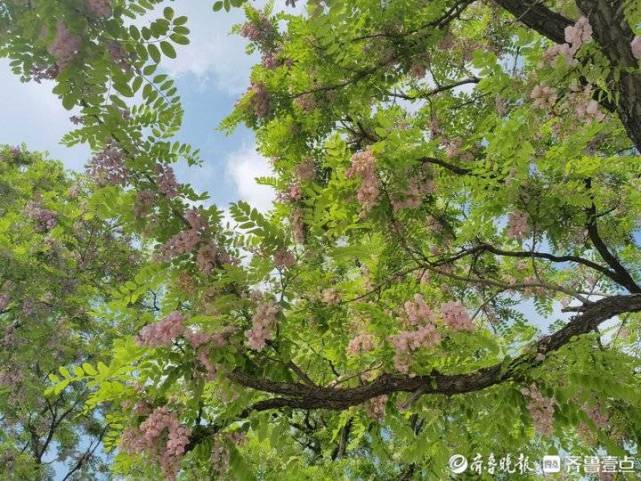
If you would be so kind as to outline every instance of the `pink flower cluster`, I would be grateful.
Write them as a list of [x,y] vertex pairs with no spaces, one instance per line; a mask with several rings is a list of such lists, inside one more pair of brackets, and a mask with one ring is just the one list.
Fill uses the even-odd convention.
[[218,255],[218,249],[216,245],[212,242],[208,242],[200,247],[197,253],[196,258],[196,263],[200,271],[204,274],[209,274],[215,266],[217,261]]
[[431,321],[434,313],[426,303],[421,293],[415,293],[413,300],[409,300],[404,303],[404,312],[407,322],[410,326],[417,326],[422,325]]
[[271,41],[275,33],[274,26],[266,16],[261,14],[256,22],[247,22],[243,24],[240,30],[240,35],[253,42],[265,44]]
[[87,166],[87,170],[96,183],[100,186],[111,184],[114,185],[125,185],[129,178],[129,173],[124,163],[124,157],[123,152],[115,143],[111,142],[104,147],[102,151],[94,155]]
[[526,213],[519,211],[508,213],[507,234],[509,238],[517,240],[522,240],[527,236],[529,232],[528,217]]
[[554,404],[553,400],[542,395],[536,384],[532,384],[528,387],[521,388],[521,392],[528,400],[527,408],[532,418],[536,430],[539,434],[550,436],[553,431],[553,426]]
[[312,111],[316,108],[316,100],[313,94],[308,93],[295,97],[294,104],[302,110],[308,113]]
[[56,29],[56,34],[53,41],[48,48],[48,52],[55,58],[57,66],[62,70],[72,63],[74,59],[80,51],[82,44],[82,39],[78,36],[70,32],[66,25],[62,22],[58,22]]
[[378,422],[382,422],[385,416],[385,409],[388,399],[388,395],[382,395],[373,398],[368,401],[366,407],[366,411],[369,416]]
[[341,302],[341,297],[338,291],[334,288],[328,288],[323,290],[322,295],[322,300],[325,304],[332,305],[337,305]]
[[158,186],[158,190],[170,199],[176,197],[178,194],[178,186],[174,172],[171,166],[159,164],[156,167],[156,181]]
[[572,89],[571,99],[576,103],[575,110],[578,118],[586,122],[591,122],[595,121],[600,122],[604,120],[606,116],[600,109],[599,103],[593,98],[593,92],[591,86],[586,86],[583,90],[575,86]]
[[411,353],[421,348],[428,348],[441,343],[441,336],[434,323],[430,322],[415,330],[409,331],[402,331],[398,334],[390,337],[390,341],[395,349],[394,365],[399,372],[405,373],[409,372],[411,357]]
[[632,54],[637,60],[641,60],[641,35],[636,35],[638,36],[635,36],[630,45]]
[[253,350],[260,351],[266,346],[266,341],[273,339],[275,325],[277,320],[276,317],[279,311],[277,307],[271,302],[265,302],[259,305],[252,318],[252,328],[245,332],[246,340],[248,347]]
[[393,197],[391,201],[394,212],[407,208],[416,209],[421,205],[426,195],[434,192],[434,185],[432,181],[428,179],[420,179],[416,177],[412,177],[408,183],[407,190]]
[[111,16],[112,12],[111,0],[86,0],[85,4],[87,12],[94,17],[103,18]]
[[370,334],[359,334],[352,339],[351,339],[347,347],[347,354],[356,354],[364,352],[368,352],[374,349],[375,345],[375,337]]
[[37,202],[29,202],[25,209],[25,214],[35,222],[37,230],[42,232],[52,230],[57,224],[57,213],[42,207]]
[[[174,235],[164,244],[160,247],[160,259],[169,260],[193,250],[201,240],[202,235],[207,229],[207,220],[195,209],[190,209],[185,214],[185,219],[191,228],[182,231]],[[213,245],[204,245],[197,257],[197,263],[202,272],[208,273],[217,255],[217,251]]]
[[573,53],[577,52],[583,45],[591,41],[593,31],[586,16],[581,16],[574,25],[568,26],[565,28],[564,33],[565,40],[570,46]]
[[283,192],[279,193],[278,200],[282,202],[289,203],[296,202],[302,198],[302,188],[300,184],[295,182],[290,184],[288,188]]
[[451,301],[441,305],[441,311],[445,324],[450,328],[456,331],[469,331],[474,330],[474,324],[469,314],[465,308],[460,302]]
[[592,39],[592,29],[587,18],[583,15],[576,23],[565,28],[564,34],[566,43],[562,44],[556,44],[549,48],[544,54],[544,61],[551,62],[559,56],[563,56],[569,65],[576,65],[575,55],[581,47]]
[[316,175],[316,170],[314,162],[311,158],[306,159],[295,167],[295,174],[297,178],[301,181],[308,181],[314,179]]
[[276,267],[283,268],[288,268],[293,266],[296,262],[296,258],[293,252],[285,248],[280,248],[273,254],[273,260]]
[[551,110],[554,106],[556,102],[557,98],[556,90],[548,86],[540,85],[536,85],[533,89],[530,94],[530,98],[534,101],[533,104],[536,107],[545,110]]
[[179,311],[174,311],[160,321],[146,326],[140,332],[138,338],[138,343],[143,346],[150,347],[158,347],[169,346],[173,340],[183,334],[184,330],[184,324],[183,326],[184,316]]
[[134,205],[134,215],[137,219],[141,219],[147,215],[151,209],[154,203],[155,197],[155,193],[150,190],[145,190],[137,192],[137,193]]
[[175,415],[164,406],[155,409],[143,423],[136,429],[131,429],[124,432],[120,442],[121,447],[128,452],[139,453],[148,452],[158,461],[167,480],[174,481],[180,466],[180,462],[189,443],[191,432],[186,426],[182,425]]
[[373,153],[369,148],[355,153],[352,157],[351,161],[351,165],[346,172],[346,178],[360,177],[361,184],[357,193],[357,198],[361,205],[364,212],[368,212],[377,204],[380,191],[379,181],[376,170],[376,160]]
[[259,119],[263,119],[268,116],[270,109],[270,95],[264,83],[260,82],[256,83],[252,82],[250,89],[251,94],[250,103],[251,108],[255,116]]
[[131,60],[130,56],[123,47],[121,43],[116,41],[111,41],[107,44],[106,48],[108,52],[115,64],[125,71],[129,72],[132,68],[131,64]]

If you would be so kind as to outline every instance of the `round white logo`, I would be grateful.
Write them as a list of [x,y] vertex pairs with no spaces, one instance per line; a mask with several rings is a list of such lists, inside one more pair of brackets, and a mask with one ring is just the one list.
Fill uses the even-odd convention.
[[458,454],[453,454],[449,459],[448,465],[451,472],[458,474],[465,472],[468,467],[468,462],[465,456]]

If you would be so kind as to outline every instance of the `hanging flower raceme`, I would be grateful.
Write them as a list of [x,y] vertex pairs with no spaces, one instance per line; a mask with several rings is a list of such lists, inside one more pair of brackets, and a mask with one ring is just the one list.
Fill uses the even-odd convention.
[[548,86],[542,85],[536,85],[530,94],[530,98],[534,101],[533,104],[537,108],[548,111],[552,109],[555,104],[557,99],[557,95],[556,90]]
[[178,337],[183,334],[184,330],[184,324],[183,326],[184,316],[179,311],[174,311],[160,321],[146,326],[140,332],[138,338],[138,343],[143,346],[150,347],[164,347],[168,346]]
[[155,409],[138,428],[125,431],[120,439],[120,445],[123,450],[137,454],[145,453],[151,456],[160,463],[163,473],[168,481],[174,481],[179,470],[181,460],[189,443],[191,431],[179,421],[175,414],[169,410],[165,405]]
[[255,83],[253,81],[249,89],[251,94],[250,103],[251,110],[258,119],[263,119],[268,116],[270,109],[270,95],[264,83],[260,82]]
[[405,373],[409,372],[411,361],[411,353],[421,348],[428,348],[436,345],[440,343],[442,338],[433,320],[433,312],[426,304],[421,294],[415,294],[414,300],[405,302],[404,307],[404,313],[401,319],[402,323],[414,329],[402,331],[397,334],[389,337],[390,342],[395,349],[394,366],[400,372]]
[[124,163],[124,152],[115,143],[111,142],[106,145],[102,151],[94,155],[87,166],[87,170],[90,175],[99,186],[104,186],[109,184],[114,185],[125,185],[129,179],[129,173]]
[[417,177],[412,177],[408,182],[407,188],[402,192],[393,195],[391,201],[393,210],[396,212],[402,209],[408,208],[413,209],[420,207],[426,195],[434,192],[434,183],[429,179],[424,179]]
[[361,206],[364,213],[368,212],[377,204],[380,193],[380,185],[376,170],[376,160],[370,148],[356,153],[352,156],[351,165],[346,172],[346,178],[352,178],[359,177],[361,181],[357,194],[357,199]]
[[507,234],[509,238],[516,240],[522,240],[527,236],[529,232],[528,217],[526,213],[519,211],[514,212],[510,212],[508,215],[507,228]]
[[370,351],[374,349],[375,345],[375,337],[370,334],[359,334],[352,339],[351,339],[347,347],[347,353],[352,355]]
[[247,330],[245,334],[247,346],[251,349],[256,351],[260,351],[266,346],[266,342],[273,339],[275,326],[277,321],[277,315],[279,311],[278,307],[271,302],[263,302],[258,307],[251,320],[252,325],[251,329]]
[[474,330],[475,326],[469,314],[463,305],[459,302],[451,301],[441,305],[441,311],[445,324],[451,329],[457,331],[469,331]]
[[279,268],[289,268],[296,264],[296,258],[293,252],[285,248],[280,248],[274,253],[273,257],[274,265]]
[[57,66],[61,69],[63,69],[70,65],[78,54],[82,46],[82,40],[79,36],[72,33],[63,22],[58,22],[56,28],[56,33],[53,42],[48,46],[48,51],[55,59]]
[[544,396],[535,384],[532,384],[528,387],[521,388],[521,392],[528,400],[527,408],[532,418],[536,431],[540,434],[548,436],[552,434],[553,430],[554,401],[550,398]]
[[25,209],[25,214],[35,222],[36,229],[41,232],[49,231],[57,225],[57,213],[42,207],[38,202],[29,202]]
[[156,181],[158,186],[158,190],[170,199],[176,197],[178,194],[178,184],[173,169],[169,165],[158,164],[156,167]]

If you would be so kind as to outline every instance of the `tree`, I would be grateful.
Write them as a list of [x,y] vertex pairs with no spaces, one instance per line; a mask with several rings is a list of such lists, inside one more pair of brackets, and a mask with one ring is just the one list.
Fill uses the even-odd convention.
[[[523,0],[354,2],[310,2],[303,17],[246,8],[248,21],[237,29],[263,57],[252,73],[252,85],[222,127],[230,129],[243,122],[255,129],[261,153],[272,159],[275,177],[261,180],[281,191],[273,210],[265,215],[241,201],[230,208],[238,229],[223,228],[218,208],[192,205],[200,199],[188,186],[176,184],[168,164],[190,150],[166,140],[178,129],[180,108],[173,85],[167,84],[170,100],[144,93],[141,106],[106,96],[105,81],[113,79],[124,98],[140,88],[161,59],[152,39],[187,35],[171,8],[147,28],[124,29],[123,16],[151,2],[111,3],[99,20],[64,8],[47,22],[59,32],[76,25],[77,42],[68,61],[50,42],[35,50],[47,67],[57,62],[56,89],[68,106],[80,106],[84,125],[66,140],[87,141],[97,150],[117,149],[117,172],[96,195],[108,205],[96,213],[156,243],[155,264],[143,285],[124,285],[125,299],[111,305],[114,317],[138,323],[138,336],[122,336],[114,345],[110,364],[98,372],[83,372],[64,381],[86,382],[92,391],[89,406],[109,403],[112,422],[108,447],[120,446],[114,470],[131,478],[218,479],[230,475],[238,479],[444,479],[450,454],[526,453],[531,461],[560,450],[582,456],[606,450],[613,456],[632,456],[639,442],[638,313],[641,309],[638,169],[641,144],[641,9],[634,3],[596,1],[532,3]],[[23,75],[29,65],[15,45],[28,45],[41,29],[23,27],[4,36],[5,53]],[[138,298],[149,290],[160,292],[158,314],[132,317],[126,297]],[[125,68],[94,53],[111,36],[130,54]],[[20,5],[10,13],[30,25],[42,21]],[[151,81],[162,89],[166,78],[162,73]],[[176,53],[169,43],[161,51],[170,57]],[[139,464],[140,456],[157,463]]]
[[0,472],[3,480],[51,480],[55,469],[67,480],[78,479],[89,480],[106,469],[105,460],[96,455],[106,430],[103,409],[85,413],[83,407],[88,395],[87,385],[79,383],[45,398],[42,393],[51,381],[59,382],[58,376],[72,377],[67,368],[77,363],[75,371],[84,372],[80,365],[106,361],[114,331],[113,320],[99,315],[99,306],[110,299],[111,286],[128,281],[139,263],[139,256],[117,226],[101,223],[94,217],[88,204],[90,187],[83,177],[71,177],[63,171],[61,164],[19,147],[3,147],[0,151],[1,192],[0,203],[0,328],[2,348],[0,367]]

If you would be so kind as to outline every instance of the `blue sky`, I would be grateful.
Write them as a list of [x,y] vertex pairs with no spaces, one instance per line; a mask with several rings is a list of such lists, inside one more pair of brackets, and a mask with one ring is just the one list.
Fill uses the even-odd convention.
[[[255,152],[253,133],[243,127],[229,137],[216,130],[217,125],[231,110],[235,102],[249,84],[249,69],[259,58],[245,54],[246,40],[236,35],[228,35],[232,25],[242,22],[244,17],[242,10],[215,13],[211,10],[212,0],[182,0],[178,2],[169,2],[179,15],[188,15],[191,45],[181,47],[175,60],[163,59],[163,67],[176,79],[185,110],[185,121],[178,138],[200,149],[204,163],[202,167],[176,166],[179,181],[190,183],[198,191],[207,191],[218,206],[224,208],[232,201],[243,199],[263,209],[268,207],[273,197],[273,191],[268,187],[256,185],[252,178],[270,174],[268,163]],[[51,93],[52,83],[22,83],[10,72],[7,60],[0,63],[0,89],[3,93],[3,107],[0,111],[0,144],[19,144],[23,142],[32,150],[48,151],[51,157],[62,161],[70,169],[80,170],[91,155],[85,145],[69,149],[59,143],[62,136],[74,127],[69,120],[71,114],[62,107],[59,100]],[[276,9],[284,9],[284,0],[276,3]],[[260,7],[263,1],[254,3]]]

